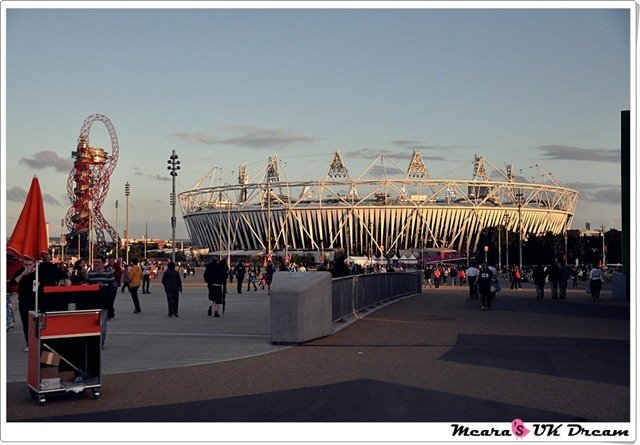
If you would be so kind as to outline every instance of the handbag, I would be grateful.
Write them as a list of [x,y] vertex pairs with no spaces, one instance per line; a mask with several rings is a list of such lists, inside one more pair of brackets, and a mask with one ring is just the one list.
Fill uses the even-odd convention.
[[490,292],[495,293],[501,291],[501,288],[499,283],[497,279],[493,280],[492,281],[490,287]]

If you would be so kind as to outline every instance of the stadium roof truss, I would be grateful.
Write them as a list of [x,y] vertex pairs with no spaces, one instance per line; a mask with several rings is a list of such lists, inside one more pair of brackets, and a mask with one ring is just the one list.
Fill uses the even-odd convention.
[[[401,171],[403,178],[365,178],[366,171],[356,179],[350,178],[338,150],[334,155],[329,172],[324,180],[306,181],[282,181],[279,175],[274,177],[277,159],[272,156],[262,180],[252,182],[244,180],[238,184],[202,187],[202,179],[190,190],[179,194],[180,205],[192,240],[196,245],[214,250],[314,250],[344,248],[351,254],[384,254],[402,249],[441,248],[463,251],[476,248],[482,229],[499,226],[516,232],[521,228],[524,239],[530,234],[563,233],[570,227],[580,195],[538,166],[539,182],[517,182],[509,170],[501,171],[484,158],[477,156],[474,162],[474,178],[469,180],[431,179],[421,157],[415,151],[407,170],[403,171],[382,153],[377,159]],[[486,164],[494,168],[491,177],[486,171]]]

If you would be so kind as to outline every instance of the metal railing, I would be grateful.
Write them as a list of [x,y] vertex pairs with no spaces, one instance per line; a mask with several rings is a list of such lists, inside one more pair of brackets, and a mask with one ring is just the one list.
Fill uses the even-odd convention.
[[367,309],[400,297],[422,292],[422,271],[415,272],[397,272],[366,274],[336,278],[332,280],[332,318],[333,322],[344,321],[347,316],[361,312],[366,312]]

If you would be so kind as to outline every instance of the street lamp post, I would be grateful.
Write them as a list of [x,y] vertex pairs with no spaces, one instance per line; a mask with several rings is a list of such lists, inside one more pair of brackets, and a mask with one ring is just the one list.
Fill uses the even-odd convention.
[[504,215],[505,233],[505,264],[507,268],[508,270],[510,266],[509,259],[509,231],[508,226],[511,218],[509,214]]
[[605,267],[606,265],[606,261],[605,242],[605,230],[606,228],[603,223],[600,228],[601,229],[602,241],[602,267]]
[[518,224],[519,244],[519,269],[522,270],[522,213],[522,194],[523,193],[519,192],[516,194],[518,206]]
[[172,177],[172,192],[171,196],[172,214],[171,220],[172,232],[172,260],[175,264],[175,255],[176,251],[175,238],[176,221],[175,210],[176,203],[175,188],[175,179],[177,175],[177,170],[180,170],[180,161],[177,160],[178,156],[175,152],[175,150],[172,150],[172,153],[167,162],[170,165],[166,168],[169,170]]
[[116,222],[115,221],[116,244],[116,248],[115,255],[116,259],[119,258],[120,248],[120,241],[118,229],[118,201],[116,198],[115,202]]
[[125,182],[125,187],[126,207],[125,212],[126,216],[125,217],[126,221],[125,222],[125,238],[126,262],[129,266],[129,206],[130,186],[129,182]]

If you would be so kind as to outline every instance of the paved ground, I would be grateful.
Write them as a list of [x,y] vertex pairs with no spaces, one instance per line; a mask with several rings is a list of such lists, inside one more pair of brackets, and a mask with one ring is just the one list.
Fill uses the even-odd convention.
[[613,300],[607,290],[599,302],[592,301],[583,289],[570,290],[567,300],[535,300],[531,287],[515,292],[504,286],[491,311],[482,312],[477,301],[468,301],[465,287],[426,288],[423,294],[404,298],[378,309],[327,337],[292,347],[277,347],[269,344],[269,300],[265,291],[237,294],[231,285],[227,312],[220,320],[206,317],[206,299],[198,277],[189,284],[181,303],[181,318],[167,318],[164,299],[156,284],[151,295],[142,295],[142,313],[134,315],[128,295],[119,294],[115,318],[110,324],[106,350],[103,354],[102,396],[96,401],[83,394],[53,398],[40,408],[30,397],[26,385],[26,357],[18,330],[7,335],[8,381],[6,385],[7,421],[12,422],[456,422],[508,422],[516,417],[532,421],[628,422],[630,418],[630,302]]

